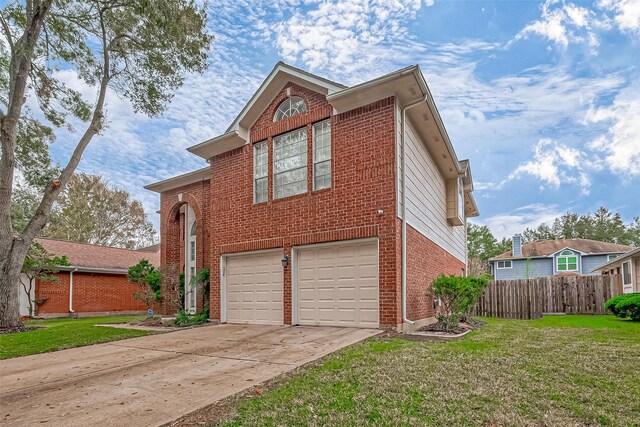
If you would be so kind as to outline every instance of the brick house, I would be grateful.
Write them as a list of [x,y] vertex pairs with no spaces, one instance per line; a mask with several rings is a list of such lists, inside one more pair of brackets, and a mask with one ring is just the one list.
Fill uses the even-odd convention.
[[[279,62],[224,134],[187,149],[210,164],[205,168],[144,187],[160,194],[161,236],[161,265],[185,273],[186,284],[201,268],[210,267],[210,316],[213,321],[239,323],[346,326],[406,329],[432,320],[437,307],[426,293],[432,280],[440,274],[465,274],[466,264],[466,217],[478,216],[469,161],[457,158],[419,66],[412,66],[350,88]],[[185,305],[193,311],[199,309],[196,285],[187,286]],[[167,314],[177,308],[166,306]]]
[[[60,272],[50,275],[57,277],[56,281],[43,281],[36,279],[30,299],[43,302],[36,308],[35,314],[39,317],[56,317],[73,315],[86,316],[142,313],[147,309],[144,303],[133,298],[133,293],[138,291],[138,286],[127,281],[127,269],[144,258],[148,260],[154,265],[159,266],[159,246],[155,245],[141,250],[132,250],[45,238],[35,239],[49,253],[59,256],[67,256],[70,266],[60,268]],[[29,305],[26,293],[20,283],[20,314],[24,316],[29,314]],[[27,283],[26,277],[22,274],[21,281]]]

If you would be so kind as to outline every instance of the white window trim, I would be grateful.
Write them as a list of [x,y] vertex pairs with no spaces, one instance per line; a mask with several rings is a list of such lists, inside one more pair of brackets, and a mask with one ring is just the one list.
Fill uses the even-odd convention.
[[607,255],[607,260],[608,262],[613,260],[617,258],[618,257],[620,256],[616,254],[614,255]]
[[[328,189],[332,188],[333,166],[333,150],[331,135],[331,127],[329,129],[330,158],[321,162],[316,162],[316,126],[324,124],[326,122],[331,126],[330,119],[323,120],[312,124],[312,166],[311,170],[312,176],[312,191],[316,191]],[[330,184],[329,187],[324,187],[320,189],[316,189],[316,180],[315,167],[316,163],[323,163],[327,161],[330,163],[331,171],[329,176],[330,180]]]
[[[496,261],[496,269],[500,270],[505,269],[512,269],[513,267],[513,261],[511,260],[505,260],[503,261]],[[503,263],[503,267],[499,267],[500,263]],[[508,264],[506,263],[509,263],[509,267],[505,266]]]
[[[571,251],[572,255],[562,255],[562,253],[570,250],[564,250],[560,252],[560,253],[556,258],[556,272],[578,272],[580,269],[580,261],[579,256],[575,252]],[[559,267],[559,260],[562,258],[576,258],[576,268],[574,269],[568,269],[569,263],[567,260],[567,269],[565,270],[560,270]]]

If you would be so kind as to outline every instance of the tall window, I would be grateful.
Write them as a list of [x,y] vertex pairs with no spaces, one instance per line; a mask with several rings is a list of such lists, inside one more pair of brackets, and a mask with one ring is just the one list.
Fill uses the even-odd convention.
[[578,271],[578,266],[577,257],[571,250],[566,250],[561,252],[557,259],[557,271]]
[[304,193],[307,191],[307,132],[305,127],[273,138],[274,148],[273,172],[274,174],[274,198],[276,199]]
[[331,129],[329,120],[314,124],[313,129],[313,189],[317,190],[331,187]]
[[286,100],[280,104],[274,116],[273,121],[275,122],[294,115],[302,113],[307,111],[306,105],[303,99],[299,97],[291,97]]
[[623,286],[627,286],[632,285],[631,266],[631,261],[627,261],[622,264],[622,274]]
[[254,202],[257,203],[268,201],[268,149],[267,140],[254,144]]

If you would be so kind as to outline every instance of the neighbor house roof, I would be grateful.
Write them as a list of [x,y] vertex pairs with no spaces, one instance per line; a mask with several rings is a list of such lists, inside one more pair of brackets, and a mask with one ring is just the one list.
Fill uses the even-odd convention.
[[66,256],[71,266],[63,268],[65,270],[75,269],[87,271],[101,271],[115,273],[125,273],[128,268],[136,264],[142,259],[147,259],[155,266],[160,266],[160,258],[159,245],[155,251],[125,249],[61,240],[45,238],[37,238],[36,241],[42,245],[45,250],[59,257]]
[[631,258],[631,257],[640,256],[640,248],[635,248],[623,254],[612,260],[598,266],[591,271],[593,272],[605,269],[627,260]]
[[568,248],[578,251],[585,255],[594,254],[623,253],[633,249],[632,247],[625,245],[586,239],[559,239],[555,240],[539,240],[522,245],[522,256],[513,256],[511,251],[506,252],[489,260],[494,260],[511,259],[521,259],[550,256],[561,250]]

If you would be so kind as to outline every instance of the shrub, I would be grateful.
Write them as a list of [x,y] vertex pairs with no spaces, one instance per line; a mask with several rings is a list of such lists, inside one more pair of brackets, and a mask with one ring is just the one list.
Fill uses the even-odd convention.
[[176,314],[175,324],[178,326],[184,326],[204,324],[204,323],[208,322],[210,313],[208,305],[205,305],[203,309],[200,313],[190,314],[184,310],[179,310]]
[[154,301],[158,302],[162,299],[161,288],[162,275],[159,270],[156,270],[154,266],[146,259],[141,259],[139,263],[133,266],[128,269],[127,277],[129,282],[137,284],[141,291],[133,294],[134,298],[144,302],[147,306],[148,309],[150,309]]
[[483,293],[488,281],[487,277],[473,277],[449,276],[441,275],[433,282],[433,286],[430,293],[435,298],[439,299],[443,308],[443,312],[438,316],[438,320],[443,322],[446,330],[451,330],[456,327],[459,321],[463,319],[468,318],[478,299]]
[[618,316],[618,311],[616,307],[617,304],[624,299],[627,294],[622,294],[612,298],[607,301],[606,301],[604,305],[605,309],[610,310],[614,315]]
[[628,318],[631,320],[640,322],[640,293],[633,294],[625,294],[619,295],[609,300],[605,303],[605,307],[618,317],[623,318]]

